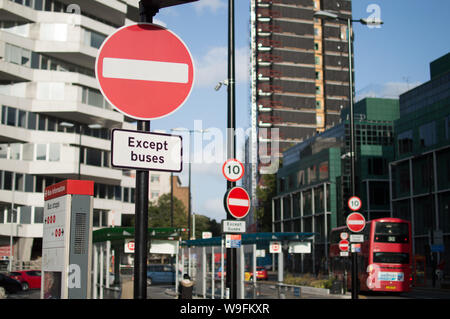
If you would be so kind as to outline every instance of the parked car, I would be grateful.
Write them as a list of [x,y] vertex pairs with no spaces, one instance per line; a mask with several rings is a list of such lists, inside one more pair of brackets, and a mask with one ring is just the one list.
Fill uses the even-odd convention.
[[222,277],[222,272],[224,276],[225,279],[226,277],[226,272],[224,272],[222,271],[222,267],[219,267],[215,274],[215,279],[221,279]]
[[160,283],[167,283],[174,284],[175,282],[175,269],[171,265],[161,264],[153,264],[147,266],[147,284],[148,286],[153,284]]
[[39,270],[25,270],[23,271],[14,271],[9,274],[11,278],[18,280],[21,284],[22,286],[22,290],[35,289],[40,289],[41,287],[41,271]]
[[22,287],[20,282],[4,274],[0,273],[0,287],[3,287],[6,292],[9,293],[17,293],[17,292],[22,290]]
[[[259,280],[268,280],[268,276],[266,268],[263,266],[257,266],[256,269],[256,279]],[[247,267],[245,274],[245,280],[252,280],[253,278],[253,273]]]

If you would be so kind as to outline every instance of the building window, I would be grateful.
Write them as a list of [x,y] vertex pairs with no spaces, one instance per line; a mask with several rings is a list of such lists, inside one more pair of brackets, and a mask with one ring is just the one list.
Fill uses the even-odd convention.
[[448,115],[445,119],[445,133],[446,139],[450,139],[450,115]]
[[315,56],[315,63],[316,65],[320,65],[321,63],[321,58],[319,56]]
[[423,125],[419,127],[419,131],[420,143],[421,147],[427,147],[435,144],[436,142],[436,126],[434,121]]
[[413,148],[413,135],[412,130],[409,130],[398,135],[397,142],[398,140],[398,150],[400,155],[412,152]]
[[160,180],[160,176],[158,175],[151,175],[151,182],[159,182]]
[[305,183],[305,171],[303,170],[299,170],[301,171],[298,171],[297,175],[298,187],[303,186]]
[[329,177],[329,166],[327,161],[320,163],[319,168],[319,180],[327,180]]
[[371,175],[376,175],[378,176],[387,174],[387,163],[386,159],[382,158],[369,158],[368,161],[368,174]]
[[47,149],[46,144],[36,144],[36,160],[46,160],[46,153]]
[[157,191],[152,191],[151,194],[151,199],[155,199],[158,198],[159,194],[159,192]]
[[310,183],[315,182],[317,178],[316,175],[316,166],[314,165],[308,168],[308,183]]

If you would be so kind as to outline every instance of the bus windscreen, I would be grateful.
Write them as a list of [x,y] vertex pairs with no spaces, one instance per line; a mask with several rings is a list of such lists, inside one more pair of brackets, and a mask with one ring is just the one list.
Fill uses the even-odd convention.
[[374,252],[373,257],[373,262],[376,263],[381,263],[400,264],[408,264],[409,262],[409,254],[407,253],[382,252],[381,252]]

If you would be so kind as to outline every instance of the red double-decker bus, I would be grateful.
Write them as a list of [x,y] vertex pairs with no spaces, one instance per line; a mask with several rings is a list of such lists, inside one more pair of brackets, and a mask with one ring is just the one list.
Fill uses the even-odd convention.
[[[364,229],[360,234],[364,236],[364,242],[360,243],[360,250],[357,254],[358,264],[358,277],[361,291],[409,292],[411,288],[412,257],[411,240],[411,225],[409,221],[396,218],[381,218],[368,221]],[[330,236],[330,269],[331,273],[340,279],[347,281],[347,287],[351,288],[351,258],[345,256],[341,256],[338,245],[341,238],[341,233],[345,232],[351,234],[346,226],[332,229]]]

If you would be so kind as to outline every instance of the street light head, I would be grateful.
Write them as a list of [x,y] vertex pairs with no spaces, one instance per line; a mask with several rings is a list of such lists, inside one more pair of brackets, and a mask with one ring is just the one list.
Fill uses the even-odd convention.
[[214,89],[216,90],[214,91],[218,91],[221,87],[222,85],[222,82],[218,82]]
[[215,87],[216,92],[217,91],[222,87],[220,86],[224,85],[228,86],[228,79],[224,80],[219,82],[218,83]]
[[338,19],[338,15],[327,11],[318,11],[314,13],[314,17],[316,18],[329,19]]
[[371,26],[375,26],[384,24],[384,22],[380,19],[375,18],[371,19],[364,19],[364,18],[359,20],[362,24]]
[[74,125],[75,124],[71,123],[63,121],[64,122],[60,122],[59,125],[63,127],[73,127]]

